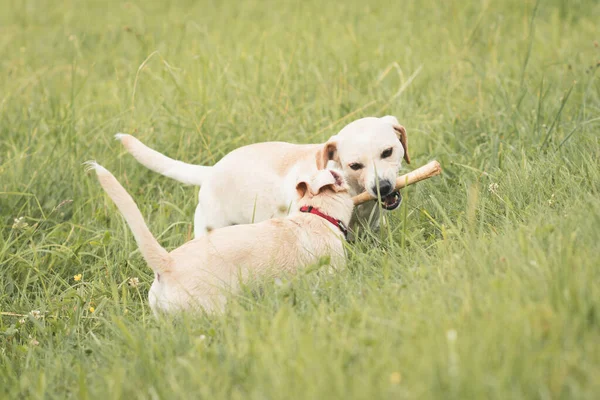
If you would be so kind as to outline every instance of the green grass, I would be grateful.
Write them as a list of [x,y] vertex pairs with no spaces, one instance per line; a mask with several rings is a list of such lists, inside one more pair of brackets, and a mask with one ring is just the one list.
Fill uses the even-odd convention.
[[[330,2],[324,1],[283,2],[103,1],[0,1],[0,44],[0,398],[230,398],[234,399],[351,398],[377,399],[474,398],[597,398],[600,388],[600,112],[598,2],[591,0],[495,1]],[[129,132],[170,156],[197,163],[212,164],[234,148],[259,141],[323,142],[354,118],[394,114],[407,127],[414,166],[436,159],[444,166],[444,175],[405,190],[405,201],[378,233],[369,233],[352,247],[348,269],[333,275],[323,269],[284,279],[281,286],[268,281],[237,296],[223,316],[182,317],[174,321],[155,321],[148,308],[146,294],[152,279],[124,222],[93,176],[85,174],[82,162],[94,158],[110,169],[133,195],[163,246],[174,249],[190,237],[197,192],[139,166],[111,137],[117,132]],[[131,277],[140,278],[138,288],[127,283]],[[40,319],[27,314],[39,309]]]

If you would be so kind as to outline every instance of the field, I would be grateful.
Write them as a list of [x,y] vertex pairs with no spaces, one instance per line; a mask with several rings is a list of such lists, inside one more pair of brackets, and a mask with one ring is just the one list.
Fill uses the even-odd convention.
[[[600,3],[592,0],[418,1],[238,1],[14,1],[0,1],[0,398],[257,399],[472,399],[595,399],[600,391],[600,35]],[[146,294],[152,278],[125,223],[92,174],[87,174],[81,163],[93,158],[112,171],[134,197],[159,241],[171,250],[190,238],[198,190],[146,170],[112,138],[117,131],[131,133],[168,156],[209,166],[238,146],[261,141],[323,142],[355,118],[393,114],[407,127],[412,163],[405,171],[437,158],[444,168],[444,175],[404,190],[404,202],[378,232],[367,232],[350,249],[348,268],[334,275],[322,267],[245,289],[221,316],[184,316],[175,320],[156,320],[148,308]]]

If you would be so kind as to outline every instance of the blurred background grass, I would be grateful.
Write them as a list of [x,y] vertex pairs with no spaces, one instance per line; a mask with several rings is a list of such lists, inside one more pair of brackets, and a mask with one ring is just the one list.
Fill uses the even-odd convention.
[[[301,2],[249,1],[229,2],[5,1],[0,1],[0,307],[0,387],[7,398],[122,398],[594,398],[600,390],[599,277],[600,168],[598,64],[600,60],[597,1],[501,1]],[[190,237],[197,190],[156,175],[135,163],[111,137],[117,132],[129,132],[171,157],[211,165],[235,147],[259,141],[322,142],[355,118],[393,114],[407,127],[414,166],[437,158],[444,167],[444,176],[405,190],[405,201],[379,233],[370,233],[352,247],[348,271],[333,275],[319,271],[250,289],[234,299],[226,315],[155,322],[145,303],[151,278],[126,227],[93,178],[84,174],[81,162],[94,158],[113,171],[133,195],[162,244],[172,249]]]

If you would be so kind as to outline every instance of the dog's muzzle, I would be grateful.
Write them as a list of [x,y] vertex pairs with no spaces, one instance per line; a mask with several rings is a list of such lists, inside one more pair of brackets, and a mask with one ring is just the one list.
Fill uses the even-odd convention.
[[402,201],[402,196],[400,192],[398,191],[393,191],[393,192],[386,196],[382,198],[381,203],[381,207],[386,210],[391,211],[397,209],[400,205]]

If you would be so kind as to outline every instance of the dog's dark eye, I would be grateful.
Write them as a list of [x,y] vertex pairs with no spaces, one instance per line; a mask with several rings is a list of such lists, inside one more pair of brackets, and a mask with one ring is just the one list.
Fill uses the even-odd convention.
[[356,171],[362,169],[364,167],[363,164],[359,163],[353,163],[349,165],[351,169]]
[[391,156],[393,152],[393,148],[389,148],[385,150],[381,153],[381,158],[383,159],[387,158]]

